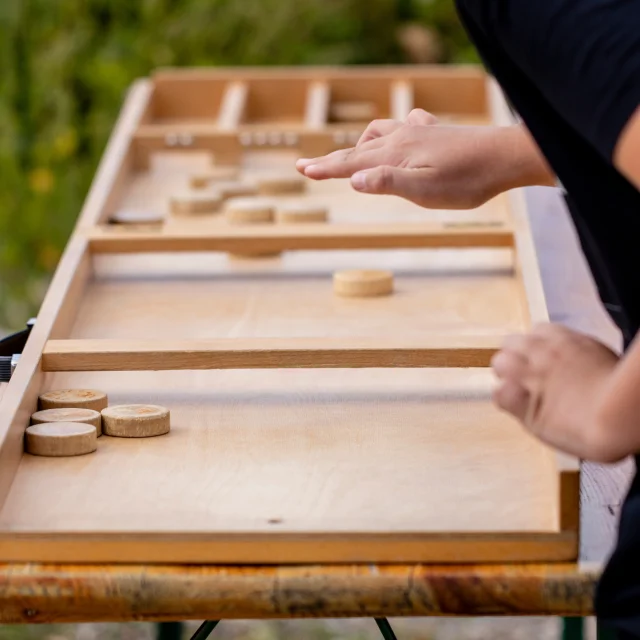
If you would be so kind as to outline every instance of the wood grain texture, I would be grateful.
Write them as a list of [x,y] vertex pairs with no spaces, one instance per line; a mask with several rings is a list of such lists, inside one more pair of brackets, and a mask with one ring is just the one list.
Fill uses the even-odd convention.
[[343,368],[489,367],[491,358],[500,347],[500,339],[485,336],[467,337],[438,336],[431,342],[396,344],[392,341],[380,348],[379,340],[361,341],[356,340],[302,339],[242,339],[154,341],[75,340],[51,341],[43,349],[42,366],[44,371],[140,371],[224,369]]
[[298,225],[279,225],[273,228],[264,227],[247,229],[221,228],[194,230],[175,226],[156,233],[132,232],[125,234],[109,229],[101,229],[86,233],[93,253],[122,253],[196,251],[287,250],[382,249],[387,248],[438,248],[513,247],[513,233],[507,229],[472,229],[448,228],[440,224],[424,224],[420,225],[395,225],[391,228],[362,225],[357,226],[313,224],[305,225],[303,229]]
[[596,576],[593,571],[582,571],[572,564],[543,565],[477,566],[368,565],[276,567],[145,567],[137,565],[106,566],[32,565],[0,565],[0,622],[23,623],[152,620],[308,618],[405,616],[561,615],[591,615]]

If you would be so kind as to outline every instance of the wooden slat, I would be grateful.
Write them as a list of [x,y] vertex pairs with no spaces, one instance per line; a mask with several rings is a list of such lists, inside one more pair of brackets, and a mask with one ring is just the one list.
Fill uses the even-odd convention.
[[248,84],[245,82],[231,82],[227,87],[224,94],[218,117],[218,125],[219,129],[227,131],[236,129],[242,121],[247,102],[248,92]]
[[289,225],[216,228],[185,228],[173,227],[163,232],[139,232],[104,229],[88,232],[91,249],[94,253],[123,253],[176,251],[324,250],[345,249],[412,248],[461,248],[484,247],[489,248],[512,247],[515,240],[510,229],[506,228],[483,227],[465,228],[434,223],[429,224],[377,225],[304,225],[303,229],[298,225]]
[[392,84],[391,91],[391,118],[397,120],[404,121],[414,107],[413,85],[408,81],[404,80],[400,80]]
[[330,88],[327,82],[317,81],[310,84],[307,93],[307,100],[305,116],[305,129],[319,130],[327,125],[329,113],[330,95]]
[[110,371],[280,368],[407,368],[430,367],[487,367],[500,342],[494,337],[457,337],[441,336],[426,340],[421,344],[389,344],[382,348],[378,339],[372,340],[288,339],[284,338],[195,340],[157,341],[97,340],[50,340],[43,350],[42,365],[44,371]]

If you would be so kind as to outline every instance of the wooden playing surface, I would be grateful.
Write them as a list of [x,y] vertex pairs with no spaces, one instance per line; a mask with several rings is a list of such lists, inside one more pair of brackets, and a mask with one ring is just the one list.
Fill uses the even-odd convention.
[[[169,218],[160,231],[111,227],[103,223],[116,210],[142,208],[166,212],[170,195],[187,187],[190,176],[209,167],[220,140],[203,113],[183,113],[181,121],[163,116],[177,108],[214,91],[198,76],[168,93],[169,75],[134,89],[22,360],[1,407],[0,560],[91,562],[208,562],[229,563],[573,560],[577,555],[578,479],[576,462],[557,457],[492,406],[488,359],[504,335],[524,330],[547,316],[526,217],[519,194],[504,195],[473,212],[427,211],[397,198],[357,195],[344,180],[310,184],[304,199],[328,205],[331,224],[241,228],[239,240],[219,215]],[[47,459],[21,454],[21,435],[39,392],[64,387],[98,388],[108,393],[111,403],[158,403],[172,410],[171,434],[139,441],[102,436],[97,454],[70,459]],[[348,268],[385,268],[395,274],[395,294],[377,299],[340,299],[332,291],[332,272]],[[265,84],[249,80],[244,124],[238,125],[232,109],[223,109],[217,127],[231,123],[230,131],[282,123],[285,131],[295,126],[265,106]],[[301,149],[250,147],[238,154],[244,180],[291,166]],[[146,148],[143,158],[135,140],[158,141],[156,128],[176,125],[206,127],[209,137],[196,149]],[[204,249],[267,246],[270,240],[289,250],[276,257],[247,259]],[[490,109],[481,101],[473,113],[444,114],[454,121],[491,122]],[[220,95],[243,98],[230,75]],[[302,93],[312,103],[321,92],[306,84]],[[485,80],[469,73],[473,96]],[[428,78],[413,81],[417,101]],[[315,358],[330,368],[311,368]]]

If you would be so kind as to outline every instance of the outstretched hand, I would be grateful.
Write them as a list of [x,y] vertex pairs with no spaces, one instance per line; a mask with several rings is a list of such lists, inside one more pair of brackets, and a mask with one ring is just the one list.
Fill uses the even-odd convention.
[[551,179],[548,169],[528,135],[521,127],[459,126],[441,125],[433,115],[421,109],[413,109],[405,122],[393,120],[376,120],[369,125],[355,147],[337,151],[319,158],[298,160],[296,167],[304,175],[312,179],[349,178],[354,189],[367,193],[397,195],[428,208],[467,209],[477,207],[504,190],[526,184],[547,184]]

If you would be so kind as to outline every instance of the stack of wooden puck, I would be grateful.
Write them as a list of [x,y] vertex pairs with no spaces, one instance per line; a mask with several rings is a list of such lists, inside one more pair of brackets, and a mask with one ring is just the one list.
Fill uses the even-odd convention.
[[53,457],[63,457],[83,455],[96,451],[98,447],[98,439],[102,434],[113,437],[138,438],[157,436],[168,433],[170,429],[170,413],[167,408],[155,405],[135,404],[109,406],[107,395],[101,391],[86,389],[65,389],[43,393],[39,399],[39,409],[31,416],[31,426],[27,427],[25,437],[25,447],[27,452],[33,455]]

